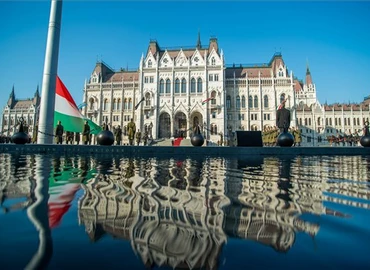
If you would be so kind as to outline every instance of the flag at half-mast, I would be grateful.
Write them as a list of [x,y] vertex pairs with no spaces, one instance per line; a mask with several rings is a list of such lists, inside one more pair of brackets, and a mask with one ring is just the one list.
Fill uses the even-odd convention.
[[206,104],[207,103],[211,100],[215,98],[209,97],[211,98],[207,98],[207,99],[202,101],[202,105]]
[[65,131],[76,132],[83,132],[83,129],[85,121],[88,121],[89,127],[90,125],[91,134],[98,134],[102,129],[101,127],[89,119],[84,117],[79,110],[75,102],[70,94],[68,90],[57,75],[56,82],[56,94],[55,99],[54,122],[54,129],[60,120],[63,126]]

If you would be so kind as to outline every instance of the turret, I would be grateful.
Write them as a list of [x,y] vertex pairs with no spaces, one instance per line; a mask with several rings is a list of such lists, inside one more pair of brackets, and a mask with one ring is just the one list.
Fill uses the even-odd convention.
[[201,42],[200,35],[200,31],[198,31],[198,37],[196,47],[197,49],[201,49]]
[[218,42],[216,37],[212,37],[210,38],[209,47],[209,54],[212,50],[213,49],[218,53],[219,53]]
[[308,86],[313,84],[311,75],[308,64],[307,62],[306,75],[306,85]]
[[37,88],[34,95],[33,100],[33,104],[37,107],[40,103],[40,98],[39,89],[39,85],[37,85]]
[[15,96],[14,85],[13,85],[11,93],[8,100],[7,105],[11,108],[12,108],[15,102]]

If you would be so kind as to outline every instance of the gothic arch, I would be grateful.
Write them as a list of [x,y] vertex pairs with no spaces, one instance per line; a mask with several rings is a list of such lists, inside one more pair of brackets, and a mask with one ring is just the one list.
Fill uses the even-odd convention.
[[170,138],[171,136],[171,118],[168,112],[162,112],[159,117],[158,137],[159,138]]

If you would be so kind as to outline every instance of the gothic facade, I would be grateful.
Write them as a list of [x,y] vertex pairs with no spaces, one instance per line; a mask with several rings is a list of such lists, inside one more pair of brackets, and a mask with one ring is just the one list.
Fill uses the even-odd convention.
[[3,110],[1,122],[2,124],[0,128],[0,135],[8,136],[12,136],[18,129],[20,121],[23,121],[26,132],[31,136],[37,122],[39,110],[40,101],[41,99],[39,93],[38,86],[35,92],[33,98],[23,99],[16,99],[15,94],[14,85],[8,100],[8,101]]
[[98,62],[84,88],[84,101],[88,104],[84,109],[84,114],[98,123],[110,123],[113,127],[120,125],[124,129],[132,117],[138,129],[150,129],[154,139],[175,137],[180,135],[191,136],[194,125],[200,125],[207,141],[216,142],[222,133],[226,138],[234,137],[237,130],[262,130],[275,126],[277,108],[282,100],[287,100],[286,107],[292,111],[290,127],[297,127],[302,131],[303,145],[312,145],[320,137],[324,138],[329,135],[361,132],[364,123],[369,117],[369,107],[367,102],[349,105],[321,105],[316,96],[316,86],[312,78],[310,69],[307,65],[305,81],[299,80],[289,71],[281,53],[275,53],[269,62],[255,65],[226,65],[223,51],[218,47],[218,39],[211,37],[207,46],[202,46],[199,37],[196,46],[189,48],[161,48],[156,40],[150,41],[147,52],[141,57],[138,69],[134,71],[123,70],[115,71],[103,62]]
[[[115,70],[102,61],[97,62],[89,80],[85,80],[83,100],[86,106],[82,108],[82,113],[100,125],[107,123],[114,127],[121,126],[125,136],[127,123],[133,118],[137,129],[146,130],[153,139],[169,138],[181,136],[189,138],[195,126],[199,125],[205,138],[210,142],[216,143],[222,135],[226,139],[235,138],[235,132],[239,130],[252,131],[262,131],[275,125],[277,108],[282,100],[286,100],[286,106],[292,114],[290,126],[300,128],[302,135],[302,145],[315,146],[328,143],[325,137],[357,133],[362,136],[362,129],[370,115],[370,96],[358,104],[321,104],[316,97],[316,87],[307,64],[305,81],[298,79],[289,71],[281,53],[275,53],[269,62],[260,64],[226,65],[223,51],[219,47],[217,38],[211,37],[207,46],[202,45],[199,36],[196,46],[170,48],[160,47],[157,41],[151,39],[146,53],[141,56],[138,69],[132,70],[125,69]],[[16,100],[13,89],[7,104],[3,110],[1,131],[3,135],[9,136],[13,134],[19,117],[23,117],[28,125],[30,136],[34,128],[40,97],[37,89],[33,98],[26,100]]]

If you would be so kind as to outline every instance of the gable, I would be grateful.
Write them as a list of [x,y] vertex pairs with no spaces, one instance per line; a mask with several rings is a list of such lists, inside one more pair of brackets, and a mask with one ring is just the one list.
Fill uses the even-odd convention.
[[172,67],[173,65],[173,61],[168,52],[166,50],[165,52],[162,56],[160,60],[160,62],[159,66],[162,67]]
[[196,50],[191,58],[191,66],[201,66],[205,64],[205,62],[203,58],[198,50]]

